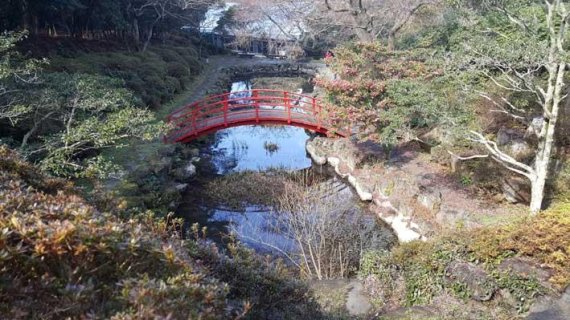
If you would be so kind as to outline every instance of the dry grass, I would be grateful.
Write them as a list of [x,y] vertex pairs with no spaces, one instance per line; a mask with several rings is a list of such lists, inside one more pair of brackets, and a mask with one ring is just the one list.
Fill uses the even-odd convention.
[[551,209],[541,213],[535,217],[527,217],[513,223],[498,227],[492,227],[476,232],[474,243],[470,246],[476,255],[486,261],[499,260],[507,255],[531,258],[539,265],[552,269],[554,273],[550,280],[557,288],[562,289],[570,284],[570,203],[562,203],[555,206]]

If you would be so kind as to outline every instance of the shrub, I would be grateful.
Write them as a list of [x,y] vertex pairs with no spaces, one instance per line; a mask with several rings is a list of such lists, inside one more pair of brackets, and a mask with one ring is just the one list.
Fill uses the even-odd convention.
[[508,313],[525,312],[536,297],[549,290],[532,276],[525,276],[500,270],[498,266],[506,257],[522,257],[541,267],[553,271],[549,281],[554,288],[561,290],[570,284],[570,237],[570,204],[564,203],[534,217],[526,217],[506,225],[471,231],[458,231],[435,238],[427,242],[418,241],[402,244],[389,252],[368,252],[363,259],[361,276],[375,278],[375,288],[370,289],[380,292],[386,301],[396,301],[400,304],[410,306],[431,303],[435,297],[444,294],[452,294],[462,300],[470,296],[462,282],[453,281],[444,281],[447,266],[454,261],[464,261],[479,264],[496,281],[499,288],[509,291],[516,300],[516,305],[511,307],[501,305],[502,311]]
[[183,79],[181,80],[188,79],[190,76],[190,72],[188,67],[184,64],[177,62],[172,62],[168,64],[167,71],[168,75],[174,77],[178,79]]
[[118,51],[112,52],[106,52],[86,53],[71,57],[56,56],[51,58],[51,71],[65,71],[71,73],[80,73],[99,74],[123,79],[127,87],[132,90],[142,100],[143,104],[156,108],[173,97],[173,94],[178,92],[188,84],[201,70],[201,65],[198,60],[197,52],[191,47],[162,46],[154,47],[144,53],[134,53]]
[[570,284],[570,236],[570,202],[556,205],[551,209],[541,213],[535,217],[527,217],[509,225],[485,229],[478,232],[470,248],[474,253],[475,257],[483,261],[496,264],[506,257],[511,256],[527,257],[532,259],[540,265],[553,269],[554,273],[550,280],[558,289],[562,289]]
[[[34,167],[21,161],[15,154],[4,147],[0,147],[0,265],[0,313],[4,318],[17,319],[106,318],[125,319],[155,319],[160,318],[189,319],[264,318],[268,315],[291,314],[290,319],[311,315],[319,319],[320,311],[310,298],[308,289],[300,282],[291,279],[281,264],[264,259],[236,246],[228,257],[217,251],[215,247],[204,242],[195,228],[193,240],[183,240],[176,228],[183,222],[176,220],[158,220],[150,213],[138,214],[128,219],[122,219],[112,214],[99,211],[74,194],[71,186],[61,180],[46,178]],[[113,209],[120,212],[122,205],[116,204]],[[115,203],[107,198],[106,207]]]
[[316,84],[325,90],[332,105],[326,109],[330,110],[329,119],[338,127],[346,126],[347,118],[354,123],[362,123],[362,127],[376,128],[363,133],[365,139],[369,138],[390,146],[411,141],[438,126],[450,132],[469,125],[472,120],[471,111],[466,108],[460,92],[461,88],[460,82],[455,78],[443,75],[442,63],[438,63],[436,59],[428,59],[425,50],[396,52],[388,50],[378,42],[375,43],[365,43],[347,44],[336,49],[334,59],[328,61],[335,75],[334,79],[316,78]]

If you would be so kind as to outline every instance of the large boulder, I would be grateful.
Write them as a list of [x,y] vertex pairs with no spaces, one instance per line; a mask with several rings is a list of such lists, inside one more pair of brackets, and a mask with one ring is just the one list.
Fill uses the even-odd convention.
[[442,202],[442,192],[433,188],[420,188],[420,192],[416,195],[416,199],[419,204],[430,211],[431,213],[436,214],[440,211],[441,206]]
[[526,178],[520,177],[515,176],[513,177],[508,177],[504,179],[501,185],[503,193],[505,200],[511,203],[529,203],[531,198],[530,187],[530,183]]
[[191,177],[195,175],[197,170],[195,165],[193,163],[189,163],[184,169],[184,171],[188,177]]
[[452,262],[447,267],[445,271],[446,275],[445,280],[448,285],[452,285],[457,283],[465,286],[472,299],[478,301],[488,301],[492,299],[498,287],[494,279],[487,274],[483,269],[473,263],[461,262]]
[[455,226],[462,225],[468,227],[473,226],[469,222],[469,215],[467,211],[462,209],[450,208],[444,207],[435,215],[436,221],[439,225],[450,226]]
[[551,285],[548,281],[553,274],[553,270],[543,266],[539,265],[535,262],[531,260],[520,257],[512,257],[504,260],[499,264],[498,269],[503,272],[506,272],[515,274],[518,276],[526,278],[534,278],[540,282],[544,287],[551,287]]
[[197,170],[195,165],[191,163],[189,163],[184,167],[178,168],[174,170],[172,174],[175,179],[183,182],[191,178],[196,175]]
[[525,141],[521,139],[517,139],[513,141],[512,142],[509,147],[509,152],[511,156],[518,160],[521,160],[527,158],[531,155],[532,155],[533,151],[530,145]]
[[497,133],[496,141],[498,146],[504,146],[509,144],[515,139],[519,136],[517,134],[514,130],[503,127],[502,126]]
[[525,135],[526,138],[530,137],[535,136],[533,137],[538,137],[541,131],[545,121],[543,117],[534,117],[530,125],[527,129]]
[[313,161],[318,165],[323,165],[327,163],[327,158],[325,153],[317,148],[312,142],[313,141],[308,141],[306,145],[306,149]]
[[541,320],[545,319],[552,320],[566,320],[570,319],[570,287],[568,287],[564,293],[559,297],[551,297],[547,296],[540,299],[531,307],[527,320]]
[[150,157],[152,158],[146,160],[148,163],[150,169],[153,173],[157,174],[166,170],[167,170],[172,167],[173,163],[173,159],[169,156],[167,157]]

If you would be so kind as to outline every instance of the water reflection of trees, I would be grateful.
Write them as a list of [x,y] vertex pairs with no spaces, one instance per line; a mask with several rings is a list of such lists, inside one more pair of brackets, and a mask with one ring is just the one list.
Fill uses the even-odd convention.
[[283,125],[278,125],[266,124],[268,125],[245,126],[246,133],[252,137],[256,137],[266,139],[264,140],[271,139],[284,139],[292,137],[293,130],[298,130],[300,129],[289,126]]
[[237,167],[241,159],[243,159],[247,154],[247,150],[249,147],[247,142],[243,140],[233,139],[231,141],[231,145],[229,148],[221,147],[220,145],[224,140],[231,139],[231,129],[227,129],[219,132],[219,135],[216,136],[216,142],[212,148],[213,161],[220,172],[224,173],[226,172],[230,172]]
[[349,196],[335,189],[335,184],[327,182],[310,186],[295,184],[285,184],[285,190],[278,195],[278,203],[272,211],[271,218],[261,221],[254,221],[248,226],[231,226],[241,239],[262,246],[285,258],[307,278],[325,279],[349,277],[359,270],[362,257],[365,251],[387,249],[394,240],[393,234],[384,226],[378,225],[373,217],[365,214],[355,203],[354,194]]
[[[256,125],[254,126],[243,126],[230,128],[222,130],[217,133],[215,138],[216,142],[212,146],[211,151],[213,155],[213,161],[216,165],[221,173],[226,173],[235,170],[237,166],[245,160],[251,151],[249,146],[256,144],[254,149],[257,150],[257,144],[261,144],[261,148],[264,148],[267,156],[273,156],[277,155],[279,151],[283,149],[283,144],[288,144],[290,139],[296,137],[306,140],[310,137],[310,134],[300,128],[290,126],[276,125]],[[282,164],[289,165],[290,158],[286,158]]]

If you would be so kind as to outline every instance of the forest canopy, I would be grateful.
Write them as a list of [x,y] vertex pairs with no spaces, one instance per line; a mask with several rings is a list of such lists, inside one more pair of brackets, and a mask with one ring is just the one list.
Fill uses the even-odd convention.
[[102,39],[109,38],[131,40],[139,49],[144,51],[155,34],[172,32],[186,25],[197,25],[214,0],[103,0],[97,1],[83,0],[8,0],[0,3],[0,30],[27,30],[33,35],[42,35],[76,37],[91,39]]

